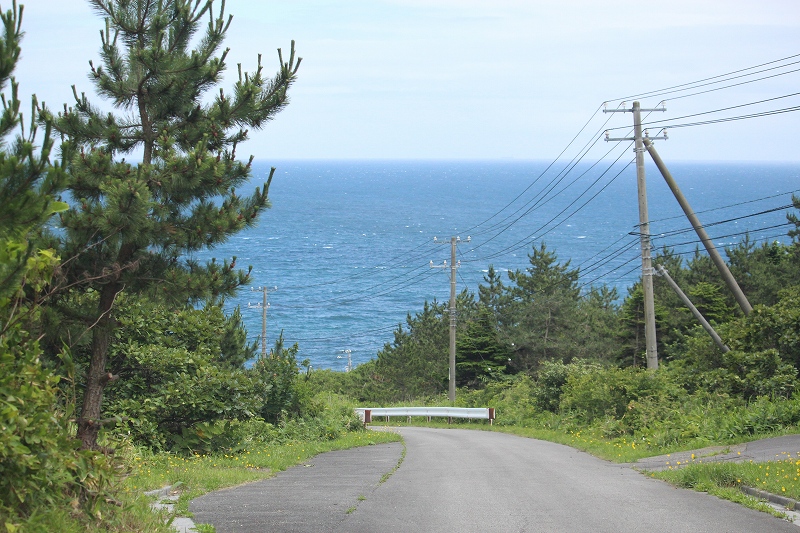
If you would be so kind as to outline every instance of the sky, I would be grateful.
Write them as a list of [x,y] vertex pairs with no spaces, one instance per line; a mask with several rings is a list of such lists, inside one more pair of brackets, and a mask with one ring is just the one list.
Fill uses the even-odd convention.
[[[277,47],[287,54],[293,38],[302,61],[288,107],[239,149],[261,160],[300,159],[519,159],[554,160],[589,120],[591,135],[606,119],[613,128],[631,125],[631,114],[597,115],[603,101],[615,108],[623,97],[696,81],[800,54],[800,1],[791,0],[672,0],[665,2],[616,0],[226,0],[226,12],[235,16],[225,43],[230,49],[228,77],[221,87],[229,88],[238,63],[252,71],[261,52],[267,73],[278,68]],[[100,31],[105,25],[85,0],[26,0],[24,12],[22,58],[16,72],[21,95],[33,94],[56,110],[73,101],[72,86],[97,100],[87,76],[89,60],[99,61]],[[664,160],[721,160],[800,161],[800,113],[791,112],[767,117],[674,129],[659,150]],[[667,111],[657,115],[669,119],[787,95],[800,91],[800,71],[705,94],[666,101]],[[800,95],[712,115],[717,118],[800,105]],[[655,106],[661,98],[642,100],[642,107]],[[783,68],[783,73],[800,68],[800,64]]]

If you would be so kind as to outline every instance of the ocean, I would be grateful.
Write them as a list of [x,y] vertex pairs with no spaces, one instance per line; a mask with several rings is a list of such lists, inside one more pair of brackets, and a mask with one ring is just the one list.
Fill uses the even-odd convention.
[[[257,287],[268,287],[267,338],[269,348],[282,331],[287,344],[299,343],[299,361],[308,358],[314,368],[346,369],[349,355],[353,366],[374,358],[406,316],[420,311],[425,301],[448,301],[450,268],[430,268],[450,260],[450,236],[458,236],[458,288],[476,292],[489,265],[500,271],[525,269],[532,246],[545,242],[561,261],[581,269],[581,285],[613,285],[622,297],[640,275],[636,174],[633,165],[606,163],[573,166],[535,161],[255,161],[252,181],[242,194],[265,181],[271,165],[277,168],[270,190],[271,208],[262,213],[256,226],[239,233],[226,243],[195,257],[200,259],[237,257],[238,266],[252,265],[252,286],[225,303],[227,312],[240,305],[250,340],[261,339],[262,310],[251,306],[263,300]],[[786,216],[793,192],[800,195],[800,163],[673,163],[665,162],[715,243],[721,247],[737,244],[748,232],[752,240],[788,242]],[[653,248],[668,246],[689,257],[699,243],[656,167],[647,165],[647,192]]]

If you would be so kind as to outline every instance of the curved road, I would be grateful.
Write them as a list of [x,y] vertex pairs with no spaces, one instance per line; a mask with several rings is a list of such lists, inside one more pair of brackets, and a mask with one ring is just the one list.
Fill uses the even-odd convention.
[[190,507],[197,523],[213,523],[218,533],[279,531],[392,532],[728,532],[800,532],[793,524],[706,494],[671,487],[625,466],[604,461],[566,446],[495,432],[410,427],[397,430],[404,436],[407,452],[401,466],[382,484],[379,479],[395,467],[403,450],[400,444],[381,445],[320,455],[307,465],[288,470],[271,479],[211,493],[193,501]]

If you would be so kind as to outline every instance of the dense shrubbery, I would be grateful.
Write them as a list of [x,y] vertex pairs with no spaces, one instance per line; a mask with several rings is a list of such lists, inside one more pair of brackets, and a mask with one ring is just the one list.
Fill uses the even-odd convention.
[[[266,357],[259,356],[249,369],[243,364],[255,355],[255,346],[245,344],[246,335],[237,312],[226,318],[218,307],[171,309],[146,299],[126,297],[119,299],[115,316],[120,325],[109,353],[109,371],[119,378],[106,388],[105,411],[108,417],[118,419],[114,432],[153,450],[169,450],[185,453],[210,452],[235,449],[248,440],[267,441],[285,439],[289,435],[305,433],[300,428],[309,428],[308,435],[339,434],[343,429],[354,427],[350,420],[332,420],[321,402],[314,399],[305,378],[300,375],[296,357],[298,345],[286,348],[281,335]],[[85,361],[88,354],[81,355],[82,345],[76,344],[72,353],[74,361]],[[82,365],[78,364],[74,380],[79,388],[83,382]]]
[[27,515],[40,506],[58,504],[64,505],[77,494],[77,450],[65,431],[66,417],[58,402],[57,378],[43,369],[39,361],[40,351],[36,342],[26,333],[14,327],[0,336],[0,395],[2,402],[0,409],[0,495],[0,519],[13,520],[13,515]]

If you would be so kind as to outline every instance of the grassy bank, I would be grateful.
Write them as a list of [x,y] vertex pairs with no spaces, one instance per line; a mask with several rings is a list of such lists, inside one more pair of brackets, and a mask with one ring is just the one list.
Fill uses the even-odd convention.
[[691,464],[684,467],[649,473],[652,477],[664,480],[676,486],[708,493],[759,510],[783,517],[784,513],[778,511],[757,498],[745,494],[740,490],[743,485],[800,501],[800,460],[788,458],[786,460],[761,463],[748,462],[742,463],[711,463]]

